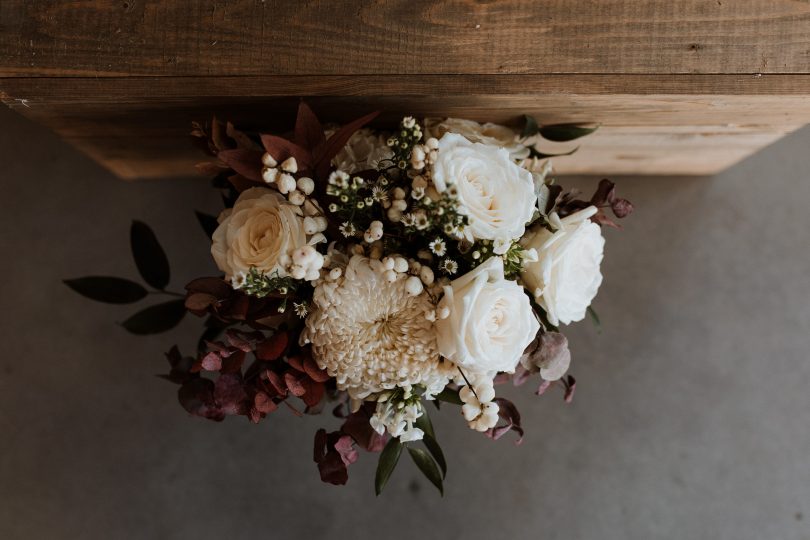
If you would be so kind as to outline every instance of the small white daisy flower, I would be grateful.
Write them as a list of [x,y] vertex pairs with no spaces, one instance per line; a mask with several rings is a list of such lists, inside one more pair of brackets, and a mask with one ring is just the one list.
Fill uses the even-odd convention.
[[444,240],[440,238],[437,238],[429,243],[429,247],[432,252],[436,255],[441,257],[445,255],[446,251],[446,244]]
[[301,318],[305,318],[308,313],[308,307],[306,302],[294,302],[293,304],[296,315]]
[[444,259],[440,265],[440,268],[450,275],[455,274],[458,270],[458,263],[451,259]]

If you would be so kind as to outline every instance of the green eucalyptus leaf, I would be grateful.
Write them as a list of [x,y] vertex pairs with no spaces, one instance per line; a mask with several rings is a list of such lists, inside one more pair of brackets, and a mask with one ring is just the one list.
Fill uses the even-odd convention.
[[423,407],[423,414],[416,420],[414,424],[417,428],[421,429],[424,433],[423,443],[438,464],[442,472],[442,478],[446,477],[447,469],[447,464],[441,448],[437,440],[433,426],[426,410]]
[[600,318],[598,314],[593,307],[589,306],[587,309],[587,312],[590,318],[597,330],[601,332],[601,322]]
[[403,446],[398,438],[391,438],[381,452],[379,459],[375,477],[375,492],[378,497],[381,494],[396,466],[399,460]]
[[566,123],[562,124],[557,124],[541,126],[538,131],[541,136],[549,141],[560,142],[565,142],[574,140],[590,134],[597,130],[598,126],[590,127],[572,123]]
[[164,251],[150,227],[141,221],[133,221],[130,231],[130,237],[132,253],[139,272],[146,282],[157,289],[162,290],[168,285],[170,278],[170,269],[168,260]]
[[88,276],[63,281],[66,285],[76,292],[87,298],[101,302],[117,304],[133,303],[144,298],[149,293],[143,286],[133,281],[123,278],[103,276]]
[[570,151],[561,153],[551,154],[546,153],[538,151],[535,147],[529,147],[530,157],[541,159],[564,156],[568,156],[574,154],[580,147],[576,147]]
[[539,126],[535,118],[529,115],[523,115],[524,122],[524,126],[521,134],[521,138],[526,138],[537,134],[539,130]]
[[413,461],[430,482],[436,487],[443,496],[443,482],[441,474],[437,465],[428,453],[421,449],[408,446],[408,451]]
[[199,211],[194,211],[197,219],[207,236],[211,239],[215,230],[218,228],[218,221],[216,217]]
[[141,335],[145,335],[163,332],[175,327],[182,319],[186,312],[184,299],[178,299],[148,307],[134,314],[122,323],[125,329],[134,334]]
[[457,392],[459,391],[446,388],[444,390],[435,396],[436,400],[442,401],[458,405],[462,405],[463,404]]

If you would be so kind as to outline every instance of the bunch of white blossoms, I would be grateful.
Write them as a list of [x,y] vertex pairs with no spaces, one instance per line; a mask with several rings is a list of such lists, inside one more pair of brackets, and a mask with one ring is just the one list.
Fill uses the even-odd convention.
[[[220,269],[239,286],[250,271],[267,277],[269,287],[297,287],[310,308],[299,341],[358,408],[364,400],[378,403],[370,424],[376,429],[405,441],[421,439],[423,431],[414,425],[422,413],[421,399],[433,399],[449,385],[458,389],[464,419],[478,432],[493,429],[499,419],[493,381],[498,373],[514,373],[525,351],[541,329],[538,307],[550,326],[582,319],[601,282],[600,265],[604,243],[598,226],[589,220],[597,211],[591,207],[561,218],[555,213],[544,215],[549,191],[545,183],[546,167],[540,173],[519,138],[510,128],[461,120],[428,121],[424,134],[412,118],[405,118],[397,132],[385,134],[366,129],[356,132],[336,158],[325,188],[325,205],[314,199],[315,181],[298,173],[298,165],[292,157],[279,164],[273,156],[264,154],[262,176],[265,186],[244,190],[233,208],[221,213],[211,252]],[[542,372],[561,376],[564,368]]]

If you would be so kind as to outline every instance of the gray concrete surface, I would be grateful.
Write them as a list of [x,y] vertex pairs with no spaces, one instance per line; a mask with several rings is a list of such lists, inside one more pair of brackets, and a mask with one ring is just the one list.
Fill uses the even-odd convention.
[[0,299],[0,537],[4,539],[54,539],[431,538],[475,540],[488,538],[633,539],[810,539],[810,301],[810,155],[810,130],[802,131],[716,178],[617,178],[621,190],[639,209],[622,232],[609,231],[604,284],[596,304],[604,325],[601,335],[586,321],[569,329],[579,386],[574,404],[564,405],[559,394],[534,397],[528,387],[509,391],[522,411],[528,433],[522,446],[486,440],[467,429],[451,410],[433,418],[451,464],[444,500],[404,460],[382,498],[373,496],[374,456],[363,456],[343,489],[321,484],[310,452],[315,429],[337,425],[329,416],[301,419],[282,413],[256,427],[239,418],[217,424],[188,417],[175,401],[174,387],[152,376],[165,368],[162,354],[174,341],[189,350],[197,336],[197,320],[186,320],[177,333],[140,339],[115,326],[134,309],[88,302],[62,286],[60,279],[95,273],[137,277],[127,246],[131,218],[151,222],[173,261],[173,288],[213,268],[192,210],[217,210],[217,199],[205,180],[128,184],[117,180],[37,126],[0,109],[0,248]]

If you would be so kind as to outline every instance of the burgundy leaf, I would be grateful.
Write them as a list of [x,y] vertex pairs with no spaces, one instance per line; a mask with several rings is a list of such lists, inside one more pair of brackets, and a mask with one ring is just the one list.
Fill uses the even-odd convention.
[[564,382],[566,388],[564,398],[565,403],[571,403],[573,399],[576,385],[576,379],[569,374]]
[[[321,429],[316,434],[315,438],[314,453],[314,460],[318,465],[318,467],[322,481],[336,485],[344,485],[348,480],[348,473],[346,460],[341,453],[335,448],[335,444],[340,440],[339,433],[326,434],[325,430]],[[345,443],[341,443],[341,447],[345,450]]]
[[612,203],[615,197],[615,184],[607,179],[602,179],[600,182],[596,191],[592,197],[590,203],[598,207]]
[[280,164],[289,157],[295,158],[298,166],[299,172],[307,171],[312,169],[312,155],[308,150],[291,141],[275,135],[266,134],[262,134],[261,139],[266,151]]
[[216,304],[218,300],[215,296],[205,293],[190,293],[185,300],[185,306],[189,311],[201,314],[207,310],[209,306]]
[[288,344],[289,337],[286,331],[279,331],[258,345],[256,349],[256,355],[259,360],[266,361],[272,361],[277,359],[282,355]]
[[208,371],[219,371],[222,366],[222,360],[218,353],[212,351],[208,353],[202,358],[201,363],[202,368]]
[[324,146],[322,151],[315,156],[315,165],[314,166],[316,177],[320,179],[324,178],[329,170],[331,165],[331,161],[347,143],[354,133],[379,115],[379,111],[376,111],[355,120],[343,126],[329,138]]
[[254,398],[254,406],[256,410],[264,414],[272,413],[277,409],[277,405],[267,393],[262,392],[258,392]]
[[297,144],[308,149],[313,153],[319,152],[326,141],[323,127],[317,117],[309,106],[302,100],[299,105],[296,122],[294,139]]
[[346,467],[357,461],[359,454],[354,447],[352,438],[348,435],[342,435],[334,444],[334,448],[339,454]]
[[254,182],[262,182],[261,172],[262,166],[261,160],[263,152],[256,150],[233,149],[235,150],[226,150],[220,151],[216,156],[229,167],[245,178]]
[[247,405],[247,395],[244,389],[241,376],[234,374],[223,374],[218,377],[214,383],[214,399],[224,413],[232,415],[246,414],[248,410]]
[[498,414],[501,419],[505,420],[506,424],[498,426],[487,431],[486,435],[496,440],[511,430],[515,431],[519,437],[514,444],[518,445],[522,443],[524,432],[520,423],[520,415],[517,409],[512,402],[503,398],[495,398],[495,402],[498,404],[499,408]]
[[386,443],[386,437],[376,432],[370,425],[369,420],[371,412],[368,407],[364,405],[360,410],[348,416],[341,427],[341,431],[351,436],[354,441],[362,448],[368,451],[377,452],[382,451]]
[[225,414],[216,406],[213,394],[214,388],[214,383],[207,379],[199,378],[195,378],[183,384],[178,391],[178,399],[180,403],[190,414],[218,421],[224,420]]
[[291,371],[287,371],[284,375],[284,380],[287,388],[289,389],[290,393],[297,397],[303,396],[306,392],[306,387],[302,384],[302,380],[306,379],[306,374],[296,374]]
[[631,202],[625,199],[620,198],[615,200],[612,204],[612,210],[615,216],[621,219],[626,217],[633,212],[634,208]]
[[304,358],[303,366],[304,370],[307,374],[313,381],[320,382],[325,382],[330,379],[330,378],[326,371],[319,368],[315,360],[308,356]]
[[229,297],[233,291],[233,290],[229,284],[220,278],[208,277],[202,277],[194,280],[188,283],[185,287],[187,291],[197,293],[204,293],[213,296],[218,299],[224,299]]

